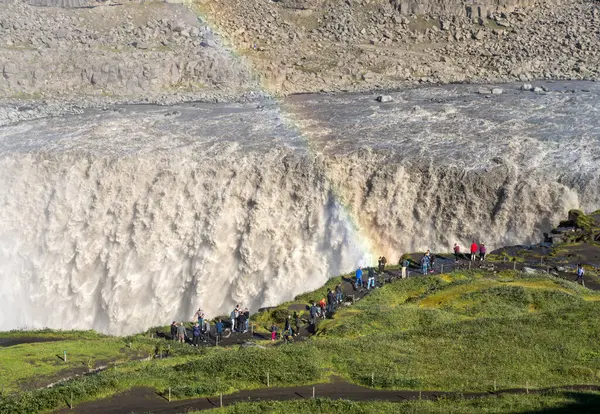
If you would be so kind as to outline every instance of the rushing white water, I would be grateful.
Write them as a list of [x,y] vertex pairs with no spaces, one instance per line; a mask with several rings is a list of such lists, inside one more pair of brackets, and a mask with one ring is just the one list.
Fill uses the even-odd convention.
[[404,251],[421,249],[448,250],[455,241],[466,243],[473,237],[491,246],[538,240],[541,231],[551,226],[571,208],[597,209],[600,205],[600,88],[592,84],[556,84],[553,88],[576,87],[577,93],[555,92],[543,95],[515,91],[488,100],[468,87],[429,88],[397,93],[393,104],[375,104],[370,97],[353,95],[333,97],[313,96],[293,97],[280,105],[200,104],[171,107],[136,106],[26,122],[0,128],[0,330],[19,327],[90,328],[119,335],[191,316],[200,305],[212,316],[228,312],[236,302],[252,308],[274,304],[321,285],[330,276],[346,272],[382,253],[394,261]]

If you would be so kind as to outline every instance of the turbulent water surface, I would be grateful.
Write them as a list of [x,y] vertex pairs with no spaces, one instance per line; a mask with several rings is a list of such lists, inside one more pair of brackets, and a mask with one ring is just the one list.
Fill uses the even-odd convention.
[[235,302],[256,309],[320,286],[327,278],[366,263],[382,253],[394,262],[406,250],[449,250],[454,242],[468,243],[472,237],[493,246],[536,240],[570,208],[597,209],[600,205],[600,86],[593,83],[554,83],[547,94],[519,91],[516,85],[504,86],[505,94],[488,98],[469,86],[432,87],[394,93],[392,103],[379,104],[369,95],[296,96],[283,101],[258,104],[191,104],[167,107],[135,106],[86,111],[82,114],[30,121],[0,128],[0,330],[19,327],[90,328],[117,334],[131,333],[178,318],[188,319],[200,305],[212,316],[228,312]]

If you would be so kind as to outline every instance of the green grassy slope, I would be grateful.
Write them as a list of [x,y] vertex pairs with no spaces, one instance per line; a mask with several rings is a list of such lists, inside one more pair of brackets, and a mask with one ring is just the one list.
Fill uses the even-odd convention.
[[[75,380],[50,389],[12,395],[0,400],[0,412],[32,412],[64,405],[65,396],[73,391],[76,402],[107,395],[139,385],[152,386],[162,393],[170,386],[175,399],[265,387],[268,371],[271,386],[285,386],[324,382],[335,376],[364,386],[387,389],[442,390],[459,392],[480,391],[527,386],[531,388],[580,384],[600,384],[600,351],[597,344],[600,337],[600,294],[561,279],[544,276],[530,276],[511,272],[489,273],[474,271],[437,276],[418,277],[386,285],[349,307],[340,309],[333,319],[320,322],[316,337],[291,345],[275,346],[268,341],[262,343],[264,348],[197,349],[143,336],[131,337],[132,347],[147,352],[149,347],[167,348],[172,345],[170,358],[141,362],[130,362],[96,375]],[[29,364],[26,353],[38,348],[38,359],[56,358],[69,341],[55,343],[25,345],[9,347],[12,373]],[[124,339],[100,337],[88,340],[99,350],[122,352]],[[25,383],[31,374],[25,368],[21,377],[12,374],[9,386],[15,389]],[[272,317],[288,309],[289,304],[283,304],[278,310],[260,315],[256,320],[267,325]],[[0,361],[0,369],[6,370],[7,354],[4,349]],[[317,294],[306,294],[294,303],[301,303]]]

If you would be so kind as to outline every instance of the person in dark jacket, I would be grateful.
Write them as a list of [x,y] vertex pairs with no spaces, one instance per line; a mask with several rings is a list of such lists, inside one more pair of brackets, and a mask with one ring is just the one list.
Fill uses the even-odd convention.
[[313,304],[310,309],[310,322],[312,325],[316,324],[316,321],[318,313],[318,308],[315,302]]
[[177,325],[176,321],[173,321],[170,327],[171,338],[173,341],[177,340]]
[[341,284],[338,284],[336,287],[336,300],[337,304],[341,304],[343,300],[343,292]]
[[243,312],[239,312],[238,319],[238,332],[242,333],[246,332],[245,328],[246,324],[246,317],[244,313]]
[[247,332],[249,329],[250,317],[250,313],[248,308],[245,308],[243,314],[244,312],[245,320],[246,320],[245,325],[245,331]]
[[484,261],[487,253],[487,249],[484,243],[481,243],[479,247],[479,259],[480,261]]
[[192,336],[193,334],[192,341],[192,345],[196,347],[199,346],[200,342],[201,328],[199,323],[197,321],[193,327],[193,329]]
[[291,328],[291,317],[289,314],[285,321],[284,331],[289,331]]
[[299,315],[295,312],[294,311],[295,329],[294,335],[297,336],[298,336],[300,332],[301,320]]
[[335,310],[335,306],[336,298],[335,294],[333,290],[330,290],[327,295],[327,310],[329,313],[333,313]]
[[375,272],[372,266],[368,270],[368,275],[367,288],[369,291],[371,287],[375,288]]

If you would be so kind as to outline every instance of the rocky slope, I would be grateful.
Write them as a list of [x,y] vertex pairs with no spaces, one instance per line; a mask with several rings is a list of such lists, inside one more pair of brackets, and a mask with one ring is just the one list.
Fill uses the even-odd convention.
[[[157,3],[141,4],[129,3],[113,5],[90,2],[89,7],[65,8],[32,6],[21,2],[0,3],[0,98],[40,99],[49,98],[70,99],[85,97],[108,100],[166,100],[165,96],[178,95],[179,99],[201,99],[236,96],[256,86],[247,69],[232,58],[231,54],[219,47],[219,38],[184,5]],[[79,0],[76,2],[53,2],[62,5],[82,6],[88,4]]]
[[[174,100],[238,98],[249,90],[258,91],[260,80],[271,94],[323,91],[358,91],[398,87],[421,82],[501,82],[513,80],[550,79],[597,79],[600,74],[600,14],[598,1],[580,0],[531,2],[481,1],[476,5],[460,1],[338,0],[199,0],[183,4],[122,2],[118,4],[88,0],[4,0],[0,5],[0,99],[66,99],[169,102]],[[217,30],[222,37],[215,35],[211,28]]]
[[426,11],[426,15],[407,15],[406,3],[382,0],[347,0],[317,1],[285,0],[278,2],[267,0],[204,0],[201,7],[211,22],[230,36],[238,49],[248,54],[261,73],[265,74],[272,90],[284,93],[315,91],[362,90],[396,87],[409,82],[498,82],[538,78],[551,79],[598,79],[600,72],[600,17],[599,2],[568,0],[557,6],[552,2],[522,2],[529,6],[515,7],[513,2],[498,2],[503,6],[474,6],[459,2],[413,2],[427,5],[413,10]]

